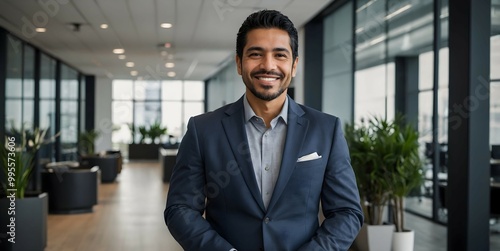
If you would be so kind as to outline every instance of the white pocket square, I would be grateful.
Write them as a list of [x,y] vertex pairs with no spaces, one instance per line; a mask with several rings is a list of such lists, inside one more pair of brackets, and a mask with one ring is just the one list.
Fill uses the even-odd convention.
[[301,162],[313,160],[322,158],[322,156],[318,155],[317,152],[313,152],[315,153],[308,154],[303,156],[299,158],[298,158],[297,162]]

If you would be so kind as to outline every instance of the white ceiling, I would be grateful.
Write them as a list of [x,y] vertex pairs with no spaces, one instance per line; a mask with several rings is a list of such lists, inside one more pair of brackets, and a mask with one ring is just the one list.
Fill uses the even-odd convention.
[[[262,9],[276,9],[281,11],[293,21],[298,29],[334,0],[204,0],[28,0],[0,0],[0,25],[19,37],[67,63],[85,74],[107,77],[117,79],[132,79],[131,71],[136,69],[142,79],[172,79],[203,80],[215,73],[223,62],[234,56],[236,35],[243,20],[252,12]],[[116,48],[125,49],[126,60],[121,60],[111,51]],[[45,33],[35,33],[32,29],[32,25],[48,29]],[[160,23],[172,23],[173,27],[169,29],[160,28]],[[172,70],[165,67],[165,62],[174,62],[175,66]],[[72,23],[81,23],[80,31],[74,31]],[[167,71],[176,71],[176,76],[172,78],[167,76]],[[136,65],[131,68],[126,67],[125,62],[133,61]],[[173,46],[167,49],[159,45],[170,42]],[[100,24],[109,24],[109,29],[101,29]],[[162,55],[161,50],[168,52]]]

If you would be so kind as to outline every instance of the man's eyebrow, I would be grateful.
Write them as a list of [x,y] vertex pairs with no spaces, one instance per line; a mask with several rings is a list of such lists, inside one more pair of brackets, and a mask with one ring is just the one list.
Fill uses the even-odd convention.
[[287,48],[279,47],[278,48],[274,48],[273,51],[276,52],[285,52],[290,53],[290,52]]
[[252,46],[254,47],[250,47],[246,50],[249,51],[263,51],[265,50],[261,47],[257,46]]
[[[290,51],[286,48],[280,47],[276,47],[278,48],[273,48],[272,52],[285,52],[290,53]],[[264,51],[264,48],[257,46],[252,46],[254,47],[250,47],[245,51]]]

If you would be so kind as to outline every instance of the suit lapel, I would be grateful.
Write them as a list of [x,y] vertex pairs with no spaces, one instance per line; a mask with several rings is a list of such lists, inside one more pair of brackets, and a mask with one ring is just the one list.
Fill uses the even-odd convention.
[[299,157],[299,152],[303,144],[308,127],[309,121],[301,116],[305,113],[292,99],[289,99],[288,126],[280,171],[273,193],[270,203],[268,207],[268,211],[271,210],[278,200],[286,186],[295,168],[296,162]]
[[246,134],[244,117],[243,106],[243,96],[226,110],[227,117],[222,120],[223,127],[232,150],[247,186],[255,200],[262,210],[265,211],[265,209],[256,180],[251,158],[250,151]]

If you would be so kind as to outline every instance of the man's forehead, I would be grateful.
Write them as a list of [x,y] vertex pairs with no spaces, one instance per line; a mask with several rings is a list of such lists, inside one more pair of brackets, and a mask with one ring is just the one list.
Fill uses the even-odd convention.
[[[264,49],[269,49],[269,47],[276,48],[286,48],[287,50],[291,50],[290,39],[288,32],[280,29],[274,28],[257,28],[259,29],[254,29],[248,32],[246,39],[245,49],[256,49],[260,48]],[[263,38],[271,38],[265,41],[260,40]]]

